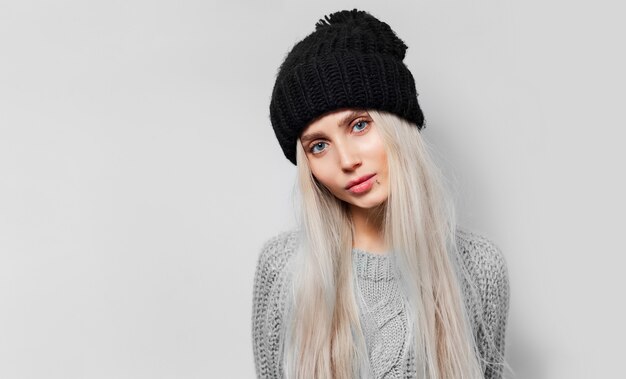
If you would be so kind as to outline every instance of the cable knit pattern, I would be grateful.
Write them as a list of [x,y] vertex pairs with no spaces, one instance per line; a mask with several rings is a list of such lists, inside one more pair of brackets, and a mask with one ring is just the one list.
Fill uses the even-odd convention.
[[[416,378],[414,353],[404,342],[408,322],[401,297],[394,265],[394,256],[375,254],[354,248],[352,252],[358,286],[378,328],[369,328],[364,324],[364,331],[369,355],[375,378]],[[297,245],[297,231],[285,231],[266,241],[258,257],[254,281],[252,319],[253,351],[257,378],[283,378],[279,348],[279,339],[286,302],[286,290],[289,276],[285,268]],[[494,358],[488,354],[487,342],[490,338],[496,345],[499,351],[504,354],[506,326],[509,302],[509,285],[506,264],[502,253],[490,240],[473,233],[458,228],[456,236],[460,254],[479,290],[481,303],[475,304],[466,296],[466,306],[475,325],[478,317],[482,315],[486,322],[487,330],[475,327],[480,352],[486,360],[493,362]],[[502,370],[499,366],[485,365],[484,370],[486,379],[502,378]],[[468,283],[462,280],[463,292],[468,291]]]
[[407,376],[403,361],[407,359],[407,346],[404,341],[407,329],[407,320],[397,278],[392,261],[393,256],[387,255],[373,254],[360,249],[352,249],[352,255],[357,274],[356,278],[365,302],[376,323],[377,328],[369,328],[364,324],[364,331],[370,359],[372,363],[374,378],[403,378]]

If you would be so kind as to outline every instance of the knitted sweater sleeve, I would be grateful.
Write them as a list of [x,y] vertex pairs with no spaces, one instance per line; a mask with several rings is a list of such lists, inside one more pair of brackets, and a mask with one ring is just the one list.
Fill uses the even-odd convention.
[[472,274],[480,295],[480,303],[473,307],[475,319],[480,316],[485,324],[476,323],[475,337],[478,343],[478,347],[484,361],[483,366],[486,379],[502,379],[503,367],[503,361],[505,353],[505,339],[509,305],[509,283],[507,266],[503,255],[498,246],[484,236],[465,231],[460,231],[461,245],[464,251],[466,263]]
[[503,367],[503,363],[505,352],[505,343],[506,329],[509,306],[509,294],[510,290],[509,285],[508,272],[505,259],[498,247],[494,244],[490,244],[490,252],[493,256],[491,269],[493,274],[487,281],[487,289],[485,299],[485,309],[486,319],[490,327],[489,334],[491,334],[497,351],[500,357],[491,357],[494,362],[500,362],[500,365],[492,364],[488,364],[485,373],[486,378],[497,379],[502,378]]
[[290,247],[294,234],[290,232],[283,232],[266,241],[263,246],[258,256],[254,279],[252,313],[252,326],[253,352],[257,379],[275,379],[284,377],[280,365],[280,335],[285,304],[284,292],[281,287],[284,282],[285,275],[284,268],[286,264]]

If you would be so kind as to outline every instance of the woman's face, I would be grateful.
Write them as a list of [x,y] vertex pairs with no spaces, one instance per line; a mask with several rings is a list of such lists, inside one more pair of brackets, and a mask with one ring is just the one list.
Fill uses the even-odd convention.
[[[310,168],[315,178],[327,188],[338,198],[348,203],[361,208],[373,208],[384,202],[388,196],[388,180],[387,155],[379,131],[366,111],[355,109],[340,109],[317,119],[305,128],[301,135],[300,140],[307,156]],[[358,185],[348,188],[354,180],[368,179]]]

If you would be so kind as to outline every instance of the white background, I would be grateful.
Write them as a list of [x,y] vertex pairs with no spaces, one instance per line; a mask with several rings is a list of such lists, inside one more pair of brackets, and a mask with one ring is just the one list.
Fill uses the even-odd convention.
[[405,62],[413,73],[427,124],[423,135],[437,150],[437,161],[458,190],[460,223],[494,241],[506,255],[511,283],[511,305],[507,335],[507,357],[521,379],[615,377],[622,371],[624,331],[624,200],[625,74],[623,8],[600,1],[397,1],[393,2],[163,1],[1,1],[0,6],[0,378],[254,378],[251,332],[252,283],[257,256],[264,240],[295,225],[291,197],[296,169],[282,154],[269,122],[269,99],[278,67],[293,44],[314,30],[314,23],[325,14],[358,6],[389,24],[409,47]]

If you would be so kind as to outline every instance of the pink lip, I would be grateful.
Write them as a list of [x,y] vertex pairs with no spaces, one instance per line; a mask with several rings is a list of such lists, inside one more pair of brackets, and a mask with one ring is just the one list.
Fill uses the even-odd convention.
[[373,184],[373,180],[370,180],[377,174],[370,174],[349,182],[349,184],[345,188],[354,193],[361,193],[366,191],[370,189]]

